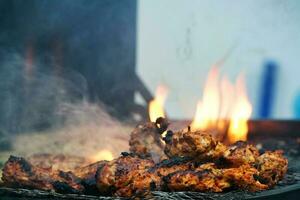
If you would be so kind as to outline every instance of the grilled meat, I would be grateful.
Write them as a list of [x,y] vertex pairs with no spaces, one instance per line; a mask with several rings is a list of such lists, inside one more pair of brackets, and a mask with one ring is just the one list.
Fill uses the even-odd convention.
[[124,176],[117,181],[116,183],[116,187],[117,189],[114,194],[116,196],[126,197],[139,196],[144,196],[151,191],[156,189],[156,185],[160,183],[160,177],[153,173],[146,172],[148,171],[146,170],[133,170],[126,175],[128,176]]
[[66,172],[64,171],[54,169],[50,167],[46,167],[36,166],[24,159],[25,158],[11,156],[5,164],[3,170],[3,174],[2,178],[4,186],[12,187],[33,188],[31,189],[51,190],[63,193],[76,193],[95,194],[99,194],[96,184],[95,175],[97,170],[103,166],[107,161],[100,161],[83,167],[79,167],[71,171]]
[[[102,161],[82,167],[76,167],[70,165],[72,171],[66,172],[56,169],[64,167],[61,161],[69,158],[48,156],[50,159],[49,163],[38,157],[29,158],[34,164],[22,158],[11,156],[4,166],[2,179],[5,186],[14,187],[31,188],[45,190],[52,190],[58,192],[67,193],[106,194],[124,197],[145,196],[151,191],[186,191],[221,192],[230,189],[241,189],[251,191],[258,191],[267,189],[273,186],[282,179],[287,170],[287,159],[282,156],[282,151],[266,152],[261,155],[254,146],[240,141],[228,147],[215,139],[208,132],[187,130],[175,132],[169,131],[163,139],[165,143],[163,143],[161,135],[167,128],[168,124],[166,120],[159,117],[155,123],[147,123],[137,127],[131,134],[130,143],[130,153],[124,153],[118,158],[111,161]],[[52,162],[57,168],[50,168]],[[169,159],[164,159],[166,154]]]
[[164,160],[159,163],[156,164],[152,167],[147,170],[149,171],[147,172],[156,174],[159,176],[165,176],[169,174],[179,170],[183,170],[194,169],[197,164],[198,163],[192,162],[191,158],[179,157],[175,157],[173,158]]
[[269,151],[266,152],[258,157],[256,165],[259,172],[259,179],[261,182],[266,184],[270,186],[273,186],[281,180],[284,176],[287,171],[288,161],[287,159],[283,157],[283,152],[279,150],[273,152]]
[[167,175],[176,171],[181,170],[186,170],[193,169],[196,163],[191,162],[190,159],[184,158],[174,158],[172,159],[163,161],[154,165],[146,170],[134,170],[128,173],[127,176],[124,176],[117,181],[116,184],[118,189],[115,194],[116,196],[129,197],[133,195],[141,196],[141,195],[145,196],[149,191],[155,191],[162,190],[161,185],[162,187],[162,178]]
[[107,194],[113,194],[117,196],[127,197],[131,197],[133,195],[144,195],[150,191],[155,190],[161,190],[161,178],[175,171],[180,170],[186,170],[191,169],[195,166],[189,159],[183,158],[174,158],[170,160],[165,160],[159,163],[155,164],[150,160],[142,159],[130,154],[121,157],[110,162],[105,165],[102,169],[98,171],[97,176],[98,186],[101,191]]
[[259,152],[257,148],[251,145],[246,142],[242,141],[238,141],[229,147],[223,154],[222,160],[224,161],[232,167],[233,166],[239,166],[245,164],[254,164],[256,161],[259,155]]
[[200,161],[216,159],[222,156],[223,152],[226,150],[226,146],[221,143],[217,141],[208,133],[204,131],[196,131],[192,132],[189,128],[186,132],[186,130],[175,132],[168,131],[166,136],[164,139],[166,143],[165,149],[165,153],[169,158],[176,157],[190,157]]
[[258,178],[259,176],[259,171],[255,168],[249,164],[245,164],[235,168],[231,168],[223,169],[221,170],[224,178],[229,181],[232,185],[232,186],[236,188],[254,192],[254,191],[258,191],[268,189],[268,186],[260,182]]
[[114,193],[119,188],[124,186],[134,178],[136,178],[136,174],[140,171],[144,171],[154,165],[153,161],[149,159],[143,159],[131,154],[123,153],[122,156],[107,163],[101,168],[97,171],[96,176],[97,187],[101,193],[108,194]]
[[169,131],[164,139],[166,143],[165,150],[166,155],[171,158],[175,156],[190,157],[197,161],[220,161],[222,165],[226,165],[229,167],[236,167],[247,163],[254,164],[259,154],[258,150],[253,146],[242,141],[239,141],[229,147],[226,146],[222,143],[216,140],[207,132],[201,131],[197,131],[193,132],[189,130],[185,131],[179,131],[174,133]]
[[163,118],[158,118],[155,122],[151,122],[141,125],[138,126],[132,131],[131,136],[129,142],[130,148],[130,152],[135,154],[141,157],[150,157],[157,161],[158,161],[165,158],[165,156],[163,152],[164,147],[164,143],[162,141],[161,134],[166,130],[168,126],[168,122]]
[[[141,168],[135,166],[129,163],[141,162],[138,158],[134,157],[124,158],[120,158],[106,165],[101,171],[98,179],[99,181],[98,188],[109,190],[117,196],[129,197],[133,195],[144,195],[153,190],[186,191],[184,190],[195,191],[202,191],[221,192],[230,188],[237,188],[252,191],[257,191],[266,189],[270,186],[260,181],[260,174],[266,174],[267,166],[274,167],[267,163],[260,164],[260,171],[255,167],[258,162],[259,152],[255,147],[245,142],[240,141],[228,147],[213,138],[208,132],[198,131],[193,132],[188,129],[187,131],[180,131],[176,132],[168,131],[164,140],[166,144],[164,151],[169,158],[156,164],[151,164]],[[147,157],[148,145],[147,148],[144,144],[138,143],[132,146],[141,158],[142,155]],[[116,176],[118,168],[122,169],[123,162],[133,166],[128,170],[120,170],[126,172]],[[143,132],[153,125],[153,123],[140,127],[139,131]],[[277,182],[282,176],[278,175],[278,179],[274,180]],[[202,164],[209,161],[212,163]]]
[[84,189],[80,182],[80,179],[75,176],[72,172],[65,172],[58,170],[53,170],[50,168],[40,168],[34,166],[23,158],[19,157],[10,156],[3,169],[2,179],[5,186],[12,187],[30,188],[35,189],[47,190],[51,190],[62,193],[83,193]]
[[206,191],[215,192],[221,192],[225,189],[231,186],[230,182],[225,178],[224,178],[222,174],[222,170],[216,168],[213,163],[206,163],[208,164],[201,165],[193,170],[182,170],[171,173],[164,177],[163,178],[163,184],[165,189],[169,191],[195,191],[208,192]]
[[84,193],[87,194],[99,194],[99,191],[96,184],[96,180],[95,176],[98,169],[99,170],[109,161],[98,161],[98,162],[82,167],[80,167],[76,168],[73,172],[75,176],[79,178],[81,183],[84,187],[85,189]]
[[197,169],[190,171],[178,171],[172,174],[168,175],[165,179],[168,189],[172,191],[187,191],[185,190],[193,191],[197,191],[208,192],[206,191],[215,192],[221,192],[225,190],[230,188],[234,188],[241,189],[249,191],[258,191],[268,189],[268,186],[259,182],[257,178],[259,173],[255,168],[247,164],[241,166],[236,168],[218,169],[213,164],[209,165],[205,167],[203,166]]
[[256,178],[259,173],[256,169],[248,164],[242,165],[240,167],[234,168],[218,169],[214,163],[207,163],[200,166],[193,170],[187,170],[177,171],[168,175],[162,179],[166,188],[171,191],[190,191],[213,192],[221,192],[230,188],[234,188],[246,190],[251,191],[258,191],[263,190],[268,188],[268,186],[259,182]]
[[98,169],[103,167],[107,162],[108,164],[108,161],[99,161],[95,163],[93,163],[83,167],[79,167],[73,170],[74,175],[81,179],[87,179],[92,176],[96,176],[95,175]]

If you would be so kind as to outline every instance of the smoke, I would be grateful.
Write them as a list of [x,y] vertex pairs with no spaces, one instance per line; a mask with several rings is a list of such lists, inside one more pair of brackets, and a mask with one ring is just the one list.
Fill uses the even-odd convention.
[[[25,1],[13,0],[1,0],[0,5],[0,52],[7,54],[8,49],[12,49],[25,58],[37,65],[36,61],[39,60],[42,69],[46,67],[49,72],[55,71],[58,73],[69,70],[78,72],[85,77],[86,85],[89,93],[88,97],[90,101],[96,101],[99,99],[107,105],[115,108],[117,107],[115,116],[126,118],[121,114],[126,115],[128,109],[124,105],[128,107],[132,106],[132,100],[135,86],[133,82],[135,74],[136,22],[136,0],[125,0],[121,1],[113,0],[72,0],[66,0],[62,1],[56,0],[29,0]],[[119,99],[125,96],[129,96],[129,98],[124,98],[121,105]]]
[[79,73],[70,69],[61,71],[60,75],[50,72],[41,62],[31,66],[34,70],[29,74],[23,69],[27,61],[16,53],[10,53],[3,59],[1,71],[0,89],[1,129],[13,142],[13,150],[11,153],[24,156],[28,156],[37,153],[43,153],[75,155],[90,158],[97,154],[97,152],[104,150],[111,152],[114,157],[118,156],[120,152],[128,150],[128,141],[131,127],[124,125],[109,115],[106,111],[105,107],[100,101],[93,103],[89,103],[87,83],[84,77]]
[[[0,136],[11,138],[13,149],[12,154],[27,155],[37,153],[62,153],[85,156],[89,156],[104,149],[112,152],[115,157],[121,152],[128,149],[128,136],[131,128],[110,116],[107,111],[114,112],[113,108],[125,108],[133,103],[131,98],[124,98],[129,94],[133,94],[133,88],[126,89],[130,78],[134,74],[135,58],[135,1],[91,0],[66,0],[62,1],[32,0],[25,1],[13,0],[2,0],[0,6]],[[124,94],[120,102],[120,94],[123,90]]]
[[59,105],[58,114],[64,118],[65,118],[64,126],[44,132],[37,132],[29,134],[22,134],[15,138],[14,146],[16,154],[26,156],[38,153],[44,153],[72,155],[80,156],[92,160],[98,152],[105,150],[110,152],[115,158],[123,151],[128,151],[128,144],[129,134],[132,128],[123,124],[112,118],[101,106],[83,101],[75,104],[65,103]]

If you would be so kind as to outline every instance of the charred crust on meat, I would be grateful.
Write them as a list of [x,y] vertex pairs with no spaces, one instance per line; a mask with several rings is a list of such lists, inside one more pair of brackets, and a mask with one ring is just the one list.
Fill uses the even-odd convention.
[[83,192],[78,190],[77,190],[68,185],[67,183],[58,181],[54,181],[52,184],[54,189],[55,189],[56,192],[61,193],[68,193],[79,194]]
[[185,164],[190,161],[193,160],[192,158],[188,157],[173,157],[175,158],[167,159],[166,159],[156,164],[152,167],[151,166],[148,170],[148,172],[153,173],[156,169],[161,168],[169,168],[177,165],[184,164]]
[[262,177],[257,174],[253,174],[253,177],[255,181],[257,181],[262,184],[268,184],[268,180]]
[[130,156],[130,157],[134,157],[134,153],[125,152],[121,152],[121,156],[125,157]]
[[248,145],[245,141],[238,141],[236,142],[230,146],[229,152],[230,151],[232,153],[236,151],[237,149],[244,148]]
[[241,148],[246,146],[249,144],[245,141],[240,141],[242,140],[236,142],[231,146],[236,146],[237,148]]
[[191,127],[190,126],[186,127],[188,128],[188,132],[192,131],[191,130]]
[[165,131],[166,131],[169,125],[169,122],[167,121],[168,120],[162,117],[160,117],[156,119],[155,124],[157,128],[159,134],[161,134]]
[[32,165],[22,157],[18,157],[10,155],[10,156],[7,162],[5,163],[18,163],[20,166],[23,172],[24,171],[25,173],[29,173],[27,174],[32,175]]
[[151,154],[140,154],[129,152],[121,152],[121,156],[124,157],[137,157],[143,159],[149,159],[150,156],[151,158]]
[[162,178],[163,185],[162,185],[164,189],[169,189],[168,186],[169,182],[170,184],[171,177],[175,174],[179,172],[178,170],[177,172],[173,172],[163,177]]
[[164,140],[166,144],[171,144],[172,142],[172,138],[174,134],[171,130],[168,130],[165,137],[162,139]]
[[72,174],[69,172],[67,172],[59,171],[58,175],[62,178],[68,180],[72,180],[72,176],[71,178]]
[[151,181],[150,184],[150,189],[151,191],[155,191],[156,189],[156,185],[155,181]]
[[217,168],[230,168],[231,166],[231,162],[230,162],[223,156],[219,157],[214,163],[216,164]]

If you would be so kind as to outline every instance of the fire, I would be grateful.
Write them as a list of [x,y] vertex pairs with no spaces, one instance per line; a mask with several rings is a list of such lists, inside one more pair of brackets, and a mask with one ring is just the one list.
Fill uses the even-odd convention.
[[[220,77],[219,71],[217,67],[213,67],[210,71],[206,80],[202,98],[199,102],[198,100],[195,116],[191,124],[192,130],[216,130],[220,134],[225,134],[228,127],[228,141],[232,143],[238,140],[246,140],[248,131],[247,120],[251,117],[252,108],[251,104],[247,96],[247,93],[243,76],[238,76],[237,80],[235,85],[230,82],[226,76]],[[229,120],[229,129],[228,126],[228,118]]]
[[230,143],[232,143],[239,140],[247,140],[247,136],[248,128],[247,121],[250,117],[252,112],[252,107],[250,102],[247,96],[246,89],[243,76],[239,76],[236,83],[236,101],[233,109],[230,123],[228,133],[228,138]]
[[156,90],[155,97],[149,104],[149,117],[152,122],[155,122],[158,117],[165,117],[164,109],[164,105],[168,94],[168,90],[166,86],[162,85],[159,85]]
[[202,129],[206,129],[211,126],[215,126],[217,122],[219,116],[220,96],[218,88],[219,80],[219,73],[218,68],[214,67],[213,67],[211,71],[209,72],[208,77],[205,84],[203,96],[203,99],[197,103],[197,107],[195,116],[193,121],[190,127],[194,130]]
[[[191,124],[191,130],[211,130],[214,136],[219,137],[219,139],[223,139],[227,132],[227,141],[230,143],[240,140],[247,140],[248,127],[247,122],[250,117],[251,117],[252,107],[248,97],[243,75],[239,75],[234,85],[226,76],[221,76],[218,67],[214,66],[209,72],[204,87],[202,98],[198,101],[194,118]],[[164,108],[164,104],[169,90],[164,85],[158,85],[156,92],[155,97],[149,104],[149,116],[151,121],[154,122],[159,117],[165,117]]]
[[102,150],[100,151],[91,158],[92,161],[95,162],[102,160],[105,160],[110,161],[114,159],[114,157],[111,151],[107,150]]

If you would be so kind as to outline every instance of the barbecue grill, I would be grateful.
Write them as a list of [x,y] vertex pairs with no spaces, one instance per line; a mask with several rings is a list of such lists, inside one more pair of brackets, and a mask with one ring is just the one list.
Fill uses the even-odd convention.
[[[253,120],[249,122],[249,142],[261,146],[260,151],[268,150],[283,149],[285,156],[289,159],[288,171],[283,180],[278,183],[274,188],[264,191],[252,193],[253,192],[237,191],[230,191],[223,193],[211,193],[189,192],[167,192],[155,191],[144,198],[153,199],[194,199],[198,200],[207,199],[215,200],[236,199],[271,199],[273,200],[285,198],[292,199],[298,199],[297,196],[300,192],[300,142],[298,137],[300,130],[300,122],[296,121],[282,120]],[[36,190],[20,189],[0,187],[0,196],[5,197],[5,199],[79,199],[123,199],[118,197],[97,196],[70,194],[62,194],[51,192]],[[173,127],[174,128],[182,128],[191,122],[188,121],[175,121]]]

